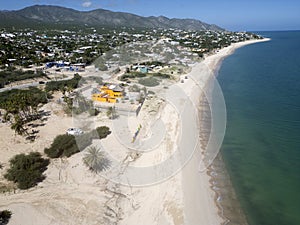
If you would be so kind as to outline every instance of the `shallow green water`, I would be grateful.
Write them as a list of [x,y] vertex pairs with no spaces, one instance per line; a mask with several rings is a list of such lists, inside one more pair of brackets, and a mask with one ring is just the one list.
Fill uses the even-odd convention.
[[265,36],[272,38],[273,41],[246,46],[238,50],[231,56],[225,59],[219,72],[218,78],[224,94],[227,110],[227,130],[221,151],[230,177],[248,221],[249,225],[300,225],[300,94],[300,32],[293,32],[269,32],[261,33]]

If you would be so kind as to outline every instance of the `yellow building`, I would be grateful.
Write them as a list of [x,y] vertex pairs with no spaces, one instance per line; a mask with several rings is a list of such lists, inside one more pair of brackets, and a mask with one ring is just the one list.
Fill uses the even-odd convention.
[[92,100],[95,101],[106,102],[111,103],[115,103],[117,102],[117,98],[122,98],[123,96],[123,90],[120,86],[116,85],[105,86],[105,85],[100,88],[100,93],[96,93],[92,95]]

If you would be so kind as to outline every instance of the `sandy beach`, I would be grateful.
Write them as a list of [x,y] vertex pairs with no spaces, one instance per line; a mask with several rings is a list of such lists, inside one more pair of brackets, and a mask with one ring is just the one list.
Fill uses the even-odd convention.
[[[214,54],[206,57],[202,62],[193,66],[184,83],[178,83],[168,89],[167,93],[180,89],[184,95],[189,98],[197,111],[183,111],[181,95],[170,97],[170,102],[153,98],[146,101],[138,118],[127,118],[131,121],[129,131],[134,131],[138,125],[142,124],[144,131],[140,135],[140,143],[149,145],[153,150],[136,156],[123,145],[115,134],[101,141],[101,146],[109,150],[110,156],[117,161],[122,161],[125,167],[141,168],[144,166],[159,165],[176,153],[176,148],[180,150],[174,165],[179,161],[183,166],[168,175],[169,167],[158,167],[145,172],[142,178],[132,179],[132,182],[143,182],[148,184],[135,187],[129,178],[127,185],[122,185],[105,178],[112,176],[108,172],[102,175],[92,173],[85,167],[82,161],[84,151],[65,159],[53,159],[45,173],[46,179],[37,186],[26,191],[16,190],[0,194],[0,209],[10,209],[13,214],[9,225],[46,224],[116,224],[129,225],[133,224],[158,225],[219,225],[224,224],[226,220],[216,200],[217,196],[212,187],[212,179],[207,170],[199,170],[199,164],[205,147],[207,143],[199,134],[201,127],[200,115],[203,110],[200,97],[208,80],[217,73],[223,59],[240,47],[268,40],[264,39],[236,43],[220,50]],[[0,170],[0,184],[8,184],[3,175],[9,164],[9,159],[17,154],[35,151],[43,153],[45,147],[49,146],[56,135],[65,133],[68,128],[73,126],[73,119],[62,113],[61,106],[55,103],[49,103],[42,108],[50,113],[43,125],[39,127],[39,136],[36,141],[32,143],[14,134],[7,124],[0,123],[1,162],[4,168]],[[158,134],[164,131],[164,139],[155,141],[159,144],[147,143],[147,128],[153,128],[152,132]],[[112,128],[117,121],[106,119],[100,116],[93,121],[93,126],[108,126]],[[154,124],[158,117],[164,124],[165,130],[160,129],[160,124]],[[183,156],[187,150],[193,153],[187,157]]]

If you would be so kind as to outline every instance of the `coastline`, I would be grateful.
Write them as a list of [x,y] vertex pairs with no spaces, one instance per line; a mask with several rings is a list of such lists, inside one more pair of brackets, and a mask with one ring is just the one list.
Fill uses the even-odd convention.
[[[38,186],[28,191],[18,191],[14,194],[9,193],[0,196],[0,208],[8,207],[19,217],[13,217],[9,224],[32,224],[35,217],[38,224],[96,224],[139,224],[178,225],[185,224],[192,225],[196,224],[213,225],[226,224],[228,219],[223,214],[218,199],[220,194],[216,190],[216,181],[214,175],[215,169],[211,167],[202,172],[197,171],[201,154],[206,145],[207,129],[200,136],[200,146],[183,170],[167,181],[147,187],[135,188],[115,185],[101,177],[90,173],[82,163],[82,152],[67,159],[54,160],[46,172],[47,179]],[[13,133],[10,129],[8,133],[5,127],[0,127],[2,141],[6,140],[19,141],[12,154],[23,152],[27,153],[34,150],[42,152],[44,147],[47,147],[58,132],[63,132],[72,125],[71,118],[59,115],[48,118],[52,124],[42,127],[39,135],[47,137],[46,142],[41,140],[33,144],[24,144],[20,137],[9,138]],[[237,43],[220,50],[215,54],[208,56],[201,62],[193,67],[192,71],[199,80],[199,84],[203,90],[207,81],[217,74],[223,59],[231,54],[238,48],[246,45],[269,40],[263,39]],[[191,78],[183,83],[176,84],[184,89],[195,105],[199,105],[202,100],[200,87],[192,87],[195,83]],[[176,136],[176,128],[179,118],[175,117],[173,109],[169,107],[157,110]],[[140,157],[138,164],[149,164],[169,156],[170,153],[161,153],[148,157]],[[117,154],[121,148],[113,136],[110,136],[103,142],[111,147],[111,151]],[[176,141],[170,138],[165,146],[176,146]],[[200,118],[206,109],[205,104],[200,107]],[[208,124],[200,122],[199,127],[205,129]],[[12,150],[8,143],[2,151]],[[12,152],[6,152],[5,161],[11,156]],[[195,117],[193,122],[206,121]],[[52,111],[58,106],[54,105],[47,110]],[[110,122],[106,120],[105,124],[109,126]],[[149,119],[146,114],[144,120]],[[160,174],[165,171],[156,171]],[[185,139],[189,140],[188,134]]]
[[[198,223],[202,220],[200,212],[201,211],[205,210],[203,206],[199,206],[197,210],[194,209],[194,216],[190,214],[190,217],[194,217],[191,223],[186,224],[237,224],[242,225],[247,224],[246,219],[241,209],[233,188],[231,184],[229,175],[227,174],[225,166],[220,154],[220,152],[210,167],[208,167],[206,171],[195,173],[200,159],[196,160],[199,156],[194,156],[190,163],[194,165],[186,171],[186,174],[192,174],[193,178],[189,177],[189,180],[186,179],[187,175],[183,177],[183,185],[185,185],[187,190],[184,195],[186,198],[193,199],[194,203],[191,202],[186,205],[189,208],[194,208],[196,201],[201,202],[200,198],[196,199],[197,195],[192,195],[189,188],[188,185],[202,185],[198,182],[197,184],[195,180],[199,180],[208,181],[211,190],[213,194],[206,190],[204,193],[209,194],[214,200],[214,204],[210,213],[215,216],[215,211],[217,211],[217,218],[208,218],[204,223]],[[202,63],[212,72],[208,75],[216,77],[224,59],[234,53],[235,50],[244,46],[261,42],[269,41],[269,38],[265,38],[261,40],[252,40],[233,44],[220,50],[215,54],[208,56]],[[203,123],[200,126],[200,135],[201,149],[198,150],[200,154],[207,145],[210,127],[210,119],[208,115],[210,114],[210,109],[205,96],[201,95],[199,100],[200,108],[200,121]],[[199,74],[204,68],[198,68]],[[230,223],[233,221],[237,222],[239,223]],[[205,78],[209,81],[210,77]],[[191,196],[187,197],[190,193]]]

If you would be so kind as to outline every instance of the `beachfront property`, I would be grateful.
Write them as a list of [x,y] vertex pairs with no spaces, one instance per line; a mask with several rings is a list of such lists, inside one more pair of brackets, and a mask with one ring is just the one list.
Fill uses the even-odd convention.
[[92,100],[94,101],[110,103],[117,103],[119,99],[123,97],[123,94],[124,90],[118,85],[112,84],[108,86],[104,85],[100,88],[99,93],[96,93],[92,94]]

